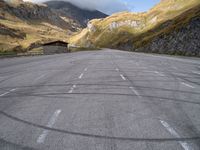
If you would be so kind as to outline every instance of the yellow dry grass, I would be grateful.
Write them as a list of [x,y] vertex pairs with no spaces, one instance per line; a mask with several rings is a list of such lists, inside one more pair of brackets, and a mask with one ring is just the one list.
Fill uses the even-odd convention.
[[21,46],[24,50],[28,48],[31,44],[36,43],[42,43],[47,41],[60,40],[67,41],[67,40],[69,37],[69,32],[60,28],[56,26],[54,26],[48,23],[33,24],[29,24],[25,22],[20,21],[16,21],[4,20],[0,19],[0,23],[10,29],[14,29],[17,30],[23,34],[25,34],[25,37],[22,39],[14,37],[7,35],[0,35],[0,51],[11,51],[14,47],[19,46]]

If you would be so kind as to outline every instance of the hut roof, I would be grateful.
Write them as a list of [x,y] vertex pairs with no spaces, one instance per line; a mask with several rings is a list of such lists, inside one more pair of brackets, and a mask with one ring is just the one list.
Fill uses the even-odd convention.
[[61,41],[57,40],[59,41],[54,41],[42,44],[42,46],[67,46],[69,43],[62,41]]

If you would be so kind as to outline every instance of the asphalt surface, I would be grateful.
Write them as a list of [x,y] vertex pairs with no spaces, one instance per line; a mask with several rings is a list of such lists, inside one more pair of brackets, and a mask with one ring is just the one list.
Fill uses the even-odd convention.
[[196,58],[176,57],[138,53],[127,52],[106,49],[99,51],[89,51],[66,54],[62,54],[47,56],[27,57],[0,59],[0,149],[5,150],[102,150],[200,150],[200,59]]

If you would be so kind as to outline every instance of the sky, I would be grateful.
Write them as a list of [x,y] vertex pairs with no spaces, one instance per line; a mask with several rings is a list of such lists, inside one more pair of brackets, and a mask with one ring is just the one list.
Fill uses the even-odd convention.
[[[141,12],[149,10],[151,8],[161,0],[65,0],[63,1],[68,1],[82,8],[91,9],[89,10],[94,10],[96,9],[110,15],[111,14],[118,12],[124,11]],[[23,0],[26,1],[30,1],[38,3],[44,2],[49,0]]]

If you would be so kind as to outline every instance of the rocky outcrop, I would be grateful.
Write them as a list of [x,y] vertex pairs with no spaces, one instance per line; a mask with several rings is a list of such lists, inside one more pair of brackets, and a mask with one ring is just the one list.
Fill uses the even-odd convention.
[[119,28],[123,26],[125,26],[133,28],[139,28],[144,27],[144,25],[141,21],[135,20],[127,20],[118,22],[113,22],[109,25],[109,29],[112,31],[115,29]]
[[87,28],[89,32],[95,32],[96,31],[96,27],[91,23],[90,22],[87,24]]
[[165,35],[161,35],[152,40],[150,43],[143,47],[136,49],[133,50],[135,51],[150,52],[157,53],[161,53],[177,55],[196,56],[200,56],[200,17],[196,17],[189,22],[189,24],[184,27],[181,28],[170,33]]

